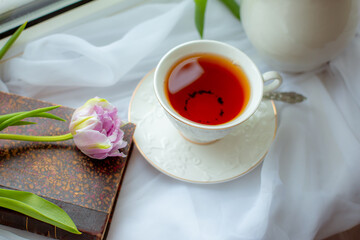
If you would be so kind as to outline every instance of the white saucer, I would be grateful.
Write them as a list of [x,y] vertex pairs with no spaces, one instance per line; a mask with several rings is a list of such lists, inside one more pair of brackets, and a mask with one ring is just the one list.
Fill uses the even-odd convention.
[[273,140],[276,133],[277,124],[276,109],[274,103],[268,100],[262,101],[259,108],[252,117],[238,127],[234,132],[222,139],[214,143],[206,145],[200,145],[191,143],[184,139],[169,121],[154,94],[153,83],[154,70],[142,79],[133,94],[129,108],[129,120],[137,125],[134,135],[134,141],[139,150],[147,161],[153,166],[165,174],[176,179],[193,183],[216,183],[228,181],[244,175],[252,170],[261,163],[267,152]]

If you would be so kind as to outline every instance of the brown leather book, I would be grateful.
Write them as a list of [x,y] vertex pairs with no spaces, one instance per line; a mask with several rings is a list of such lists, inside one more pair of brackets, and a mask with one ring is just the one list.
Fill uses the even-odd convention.
[[[78,150],[72,140],[50,143],[0,140],[0,188],[28,191],[36,194],[56,204],[68,213],[82,234],[76,235],[8,209],[0,208],[0,224],[47,236],[55,239],[72,240],[97,240],[106,239],[106,234],[111,222],[112,215],[130,154],[132,145],[132,137],[136,126],[130,122],[122,127],[125,133],[125,139],[128,143],[127,147],[121,150],[126,154],[127,158],[117,157],[112,157],[102,160],[91,159]],[[15,126],[6,128],[2,133],[8,133],[30,135],[57,135],[69,133],[68,126],[74,109],[61,107],[49,112],[68,120],[64,122],[42,118],[32,118],[27,120],[37,122],[37,125]],[[29,110],[54,105],[49,103],[8,93],[0,92],[0,114]]]

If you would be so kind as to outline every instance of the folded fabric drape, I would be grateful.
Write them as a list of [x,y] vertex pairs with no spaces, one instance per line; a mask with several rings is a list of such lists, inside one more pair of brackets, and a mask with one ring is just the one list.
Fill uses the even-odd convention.
[[[360,32],[358,28],[358,34],[342,54],[318,71],[296,74],[282,73],[285,80],[279,91],[296,91],[306,96],[307,100],[301,104],[291,105],[277,102],[278,126],[277,135],[262,165],[242,178],[226,183],[214,185],[199,185],[180,182],[162,174],[148,164],[135,147],[118,201],[108,239],[209,239],[213,240],[264,239],[321,239],[360,223],[360,174],[360,128],[358,123],[360,118],[360,71],[358,65],[360,58]],[[73,107],[79,106],[88,99],[95,96],[106,98],[119,108],[120,117],[126,119],[131,94],[143,76],[155,67],[162,56],[173,47],[181,43],[199,38],[194,25],[194,5],[192,0],[178,1],[151,1],[118,14],[93,21],[58,34],[45,37],[28,44],[23,55],[6,62],[3,67],[2,80],[7,89],[11,92]],[[219,1],[208,1],[204,37],[228,43],[242,50],[252,58],[263,73],[271,68],[264,63],[246,37],[241,25]],[[29,234],[27,239],[42,239],[40,237]]]
[[[141,23],[133,28],[124,36],[119,40],[104,46],[96,46],[76,36],[64,34],[57,34],[48,36],[29,44],[25,49],[22,58],[17,58],[9,62],[6,66],[7,69],[5,73],[11,74],[11,78],[24,81],[33,85],[58,86],[77,86],[100,87],[113,86],[126,73],[130,71],[133,67],[153,50],[161,44],[161,40],[165,38],[179,20],[187,2],[183,2],[176,7],[160,15]],[[49,73],[53,76],[51,78],[47,77]]]
[[0,230],[0,240],[26,240],[28,239],[19,236],[8,231],[1,229]]

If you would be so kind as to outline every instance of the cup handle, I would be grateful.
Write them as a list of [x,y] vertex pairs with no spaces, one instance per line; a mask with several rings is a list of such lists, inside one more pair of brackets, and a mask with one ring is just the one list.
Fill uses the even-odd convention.
[[269,92],[274,90],[278,88],[282,83],[282,78],[280,74],[278,72],[274,71],[268,71],[270,72],[265,72],[263,75],[263,79],[264,83],[271,81],[269,84],[264,85],[264,88],[263,93]]

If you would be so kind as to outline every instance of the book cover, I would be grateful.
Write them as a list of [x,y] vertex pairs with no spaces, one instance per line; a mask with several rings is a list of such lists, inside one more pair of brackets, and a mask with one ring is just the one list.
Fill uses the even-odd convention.
[[[133,134],[136,126],[130,122],[121,127],[125,133],[124,140],[128,142],[127,148],[121,149],[128,157],[110,157],[103,160],[91,159],[79,151],[72,140],[51,143],[41,142],[32,142],[5,140],[0,140],[0,188],[11,189],[32,192],[60,206],[72,219],[82,234],[76,235],[11,210],[0,208],[0,224],[9,226],[57,239],[68,240],[97,240],[106,239],[106,233],[109,226],[126,167],[131,151]],[[15,126],[6,128],[2,133],[7,133],[29,135],[59,135],[69,133],[68,127],[74,108],[60,107],[50,112],[68,121],[64,122],[42,118],[29,118],[30,121],[37,122],[37,125]],[[0,115],[8,113],[23,111],[54,105],[46,102],[13,94],[0,92]]]

